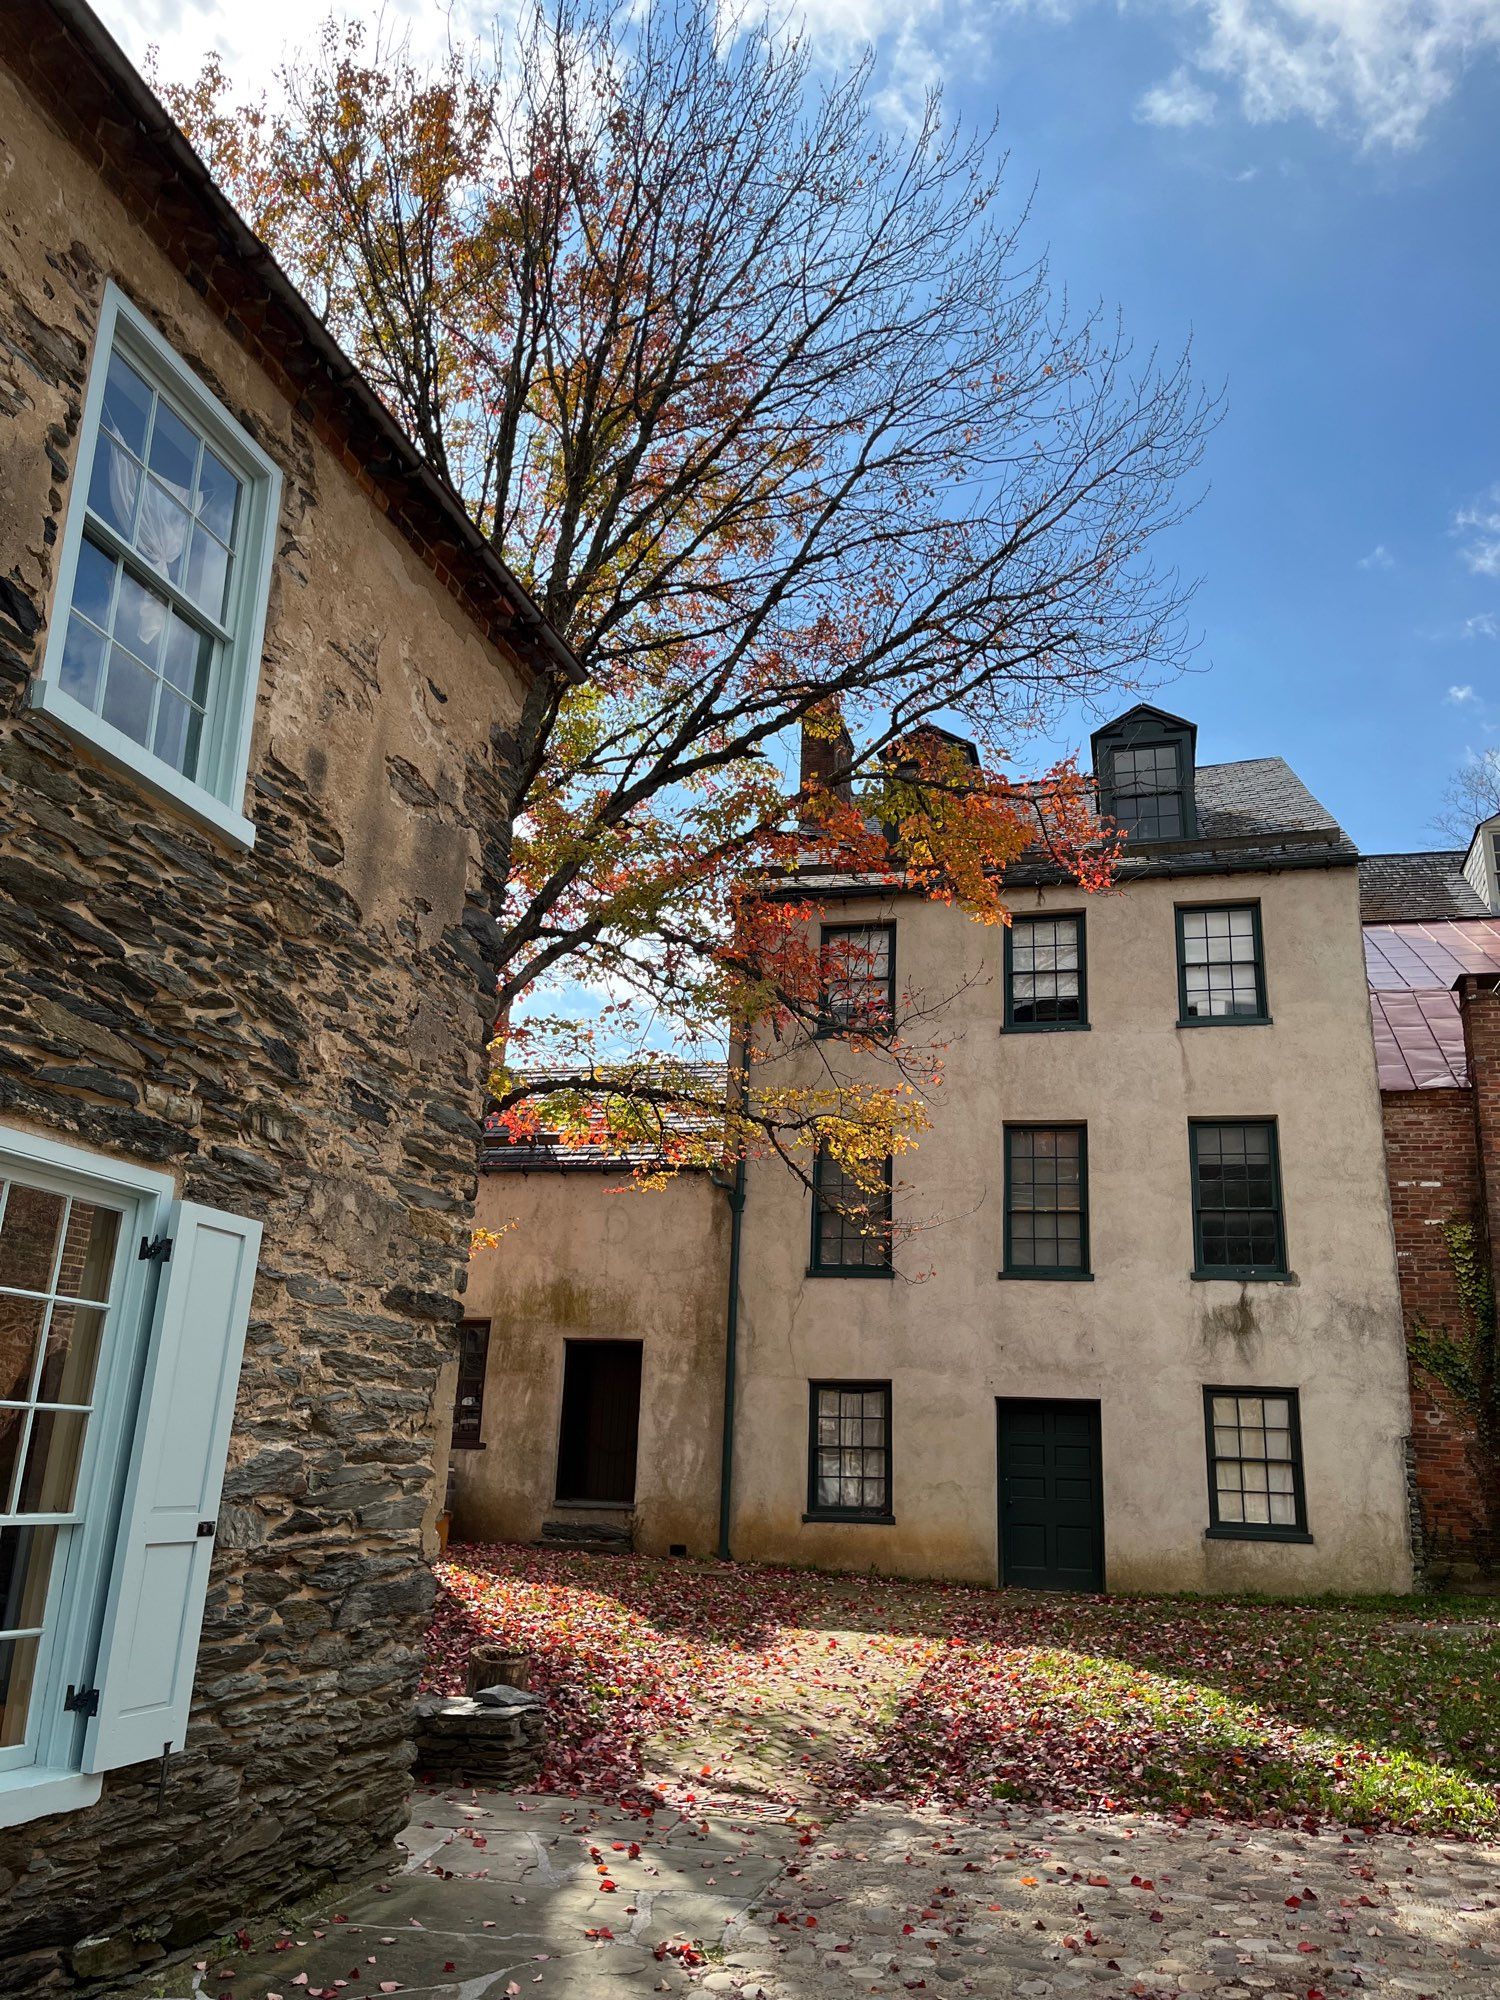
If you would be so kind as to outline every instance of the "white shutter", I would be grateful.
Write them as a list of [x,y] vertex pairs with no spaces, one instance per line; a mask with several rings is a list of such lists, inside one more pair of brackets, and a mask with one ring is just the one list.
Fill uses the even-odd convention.
[[173,1244],[158,1293],[94,1680],[100,1701],[84,1737],[83,1770],[95,1772],[161,1756],[165,1745],[181,1749],[189,1708],[214,1537],[199,1526],[216,1520],[261,1235],[257,1222],[182,1201],[174,1206],[167,1228]]

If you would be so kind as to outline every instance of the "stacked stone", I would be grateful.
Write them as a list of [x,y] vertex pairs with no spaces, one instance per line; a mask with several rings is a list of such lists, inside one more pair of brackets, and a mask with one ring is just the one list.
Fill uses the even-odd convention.
[[416,1773],[420,1780],[440,1785],[460,1785],[497,1790],[515,1789],[533,1782],[540,1769],[544,1742],[544,1711],[537,1695],[501,1684],[463,1697],[422,1696],[416,1707]]

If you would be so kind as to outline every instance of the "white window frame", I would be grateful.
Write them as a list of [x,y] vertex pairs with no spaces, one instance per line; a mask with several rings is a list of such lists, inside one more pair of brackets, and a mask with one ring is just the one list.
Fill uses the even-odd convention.
[[[30,702],[148,789],[203,820],[242,849],[254,846],[254,826],[243,810],[281,486],[280,470],[226,410],[151,323],[110,280],[106,286],[89,372],[77,458],[42,671],[31,684]],[[118,349],[190,426],[203,434],[244,484],[245,521],[242,546],[235,561],[210,714],[204,777],[190,780],[64,691],[60,677],[110,358]]]
[[175,1191],[172,1179],[161,1172],[99,1155],[16,1128],[0,1125],[0,1165],[19,1178],[66,1193],[85,1193],[123,1209],[106,1338],[93,1398],[100,1425],[90,1442],[78,1509],[85,1517],[49,1586],[47,1611],[60,1614],[39,1659],[27,1740],[35,1747],[32,1761],[0,1770],[0,1827],[21,1824],[43,1815],[90,1806],[101,1796],[103,1777],[83,1771],[83,1721],[63,1710],[60,1695],[68,1684],[84,1685],[97,1644],[103,1579],[115,1540],[120,1495],[96,1490],[105,1475],[118,1480],[138,1401],[154,1267],[132,1254],[139,1235],[157,1235],[169,1215]]

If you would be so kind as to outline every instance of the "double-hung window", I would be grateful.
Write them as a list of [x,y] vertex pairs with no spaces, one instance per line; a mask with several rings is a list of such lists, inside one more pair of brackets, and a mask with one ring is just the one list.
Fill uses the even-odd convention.
[[1088,1026],[1083,913],[1014,917],[1005,934],[1005,1026],[1012,1030],[1074,1029]]
[[889,1276],[892,1271],[892,1234],[891,1161],[885,1161],[883,1186],[872,1192],[849,1175],[820,1147],[813,1166],[813,1234],[810,1269],[815,1276]]
[[259,1223],[174,1201],[167,1177],[0,1127],[0,1826],[89,1803],[99,1795],[101,1772],[182,1747],[229,1433],[260,1235]]
[[895,923],[824,925],[821,930],[819,1029],[824,1034],[889,1035],[895,1014]]
[[482,1421],[490,1325],[488,1321],[466,1320],[460,1325],[458,1370],[455,1397],[455,1410],[451,1441],[453,1448],[476,1449],[482,1445]]
[[1218,1538],[1304,1540],[1308,1538],[1303,1474],[1298,1395],[1294,1390],[1211,1386],[1204,1391],[1209,1475],[1210,1536]]
[[1245,1279],[1286,1277],[1287,1272],[1277,1136],[1274,1120],[1194,1122],[1190,1125],[1190,1158],[1194,1207],[1195,1276]]
[[1004,1132],[1005,1164],[1005,1273],[1008,1277],[1081,1278],[1089,1276],[1087,1210],[1087,1151],[1085,1127],[1077,1125],[1058,1126],[1006,1125]]
[[85,402],[81,442],[45,659],[32,699],[110,760],[246,846],[254,833],[242,810],[279,492],[276,466],[113,284],[107,288]]
[[1177,906],[1177,930],[1179,989],[1179,1024],[1185,1026],[1218,1021],[1263,1022],[1267,1021],[1266,987],[1259,904],[1249,903],[1229,906]]
[[810,1429],[807,1515],[809,1519],[885,1521],[891,1520],[891,1387],[889,1382],[822,1382],[810,1384]]
[[1110,814],[1134,840],[1179,840],[1187,832],[1180,745],[1174,740],[1113,749],[1110,761]]

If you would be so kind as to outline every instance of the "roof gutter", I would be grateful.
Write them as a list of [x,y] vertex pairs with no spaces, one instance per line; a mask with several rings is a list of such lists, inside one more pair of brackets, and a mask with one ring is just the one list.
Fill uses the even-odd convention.
[[333,383],[357,408],[410,479],[424,492],[509,605],[533,664],[576,685],[588,680],[587,670],[473,521],[459,496],[424,458],[270,253],[222,192],[198,154],[85,0],[46,0],[52,12],[89,53],[141,130],[164,154],[207,211],[235,258],[255,271]]

